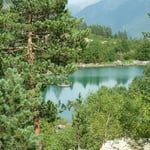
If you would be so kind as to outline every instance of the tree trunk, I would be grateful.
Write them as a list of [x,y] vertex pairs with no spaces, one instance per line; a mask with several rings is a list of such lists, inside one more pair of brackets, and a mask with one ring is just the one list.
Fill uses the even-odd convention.
[[[34,62],[34,56],[32,42],[32,35],[33,35],[32,31],[28,31],[28,38],[27,53],[27,60],[29,64],[33,64]],[[35,117],[34,115],[34,131],[37,136],[40,134],[40,118],[37,114]],[[34,81],[34,77],[33,76],[30,80],[30,83],[31,89],[35,89]],[[38,150],[42,150],[42,145],[41,141],[37,141],[36,145],[37,149]],[[28,24],[32,24],[32,13],[29,13],[28,20]],[[33,109],[34,112],[37,112],[38,110],[36,105]]]
[[[40,118],[37,114],[34,118],[34,131],[37,136],[40,134]],[[37,150],[42,150],[42,143],[39,139],[36,144]],[[38,111],[36,107],[34,108],[34,112]]]
[[33,64],[34,58],[34,56],[32,50],[33,49],[32,46],[32,31],[29,31],[28,34],[28,40],[27,53],[27,60],[29,64]]

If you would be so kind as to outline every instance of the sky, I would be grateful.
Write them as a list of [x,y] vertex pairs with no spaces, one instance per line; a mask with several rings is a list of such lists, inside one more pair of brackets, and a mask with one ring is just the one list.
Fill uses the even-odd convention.
[[70,8],[74,14],[81,10],[89,5],[96,3],[102,0],[68,0],[68,8]]

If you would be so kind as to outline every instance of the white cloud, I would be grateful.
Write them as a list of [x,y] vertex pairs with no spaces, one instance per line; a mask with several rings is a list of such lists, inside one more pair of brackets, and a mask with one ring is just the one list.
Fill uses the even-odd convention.
[[81,10],[90,5],[98,2],[102,0],[68,0],[68,7],[75,13]]
[[100,1],[102,0],[68,0],[68,5],[72,5],[79,6],[81,8],[85,8],[87,6],[95,3]]
[[86,1],[81,3],[81,7],[84,8],[92,4],[99,2],[101,0],[86,0]]

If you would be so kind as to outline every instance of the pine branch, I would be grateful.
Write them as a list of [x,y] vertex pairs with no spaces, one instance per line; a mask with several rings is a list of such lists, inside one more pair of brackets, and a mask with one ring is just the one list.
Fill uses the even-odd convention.
[[72,84],[64,84],[64,85],[52,83],[50,84],[46,83],[48,84],[43,84],[44,87],[45,85],[45,87],[50,85],[55,86],[62,88],[67,88],[72,86]]
[[20,50],[28,48],[26,47],[9,47],[5,48],[0,48],[3,50],[8,50],[4,52],[5,51],[1,51],[0,53],[2,54],[6,54],[18,52]]
[[33,46],[33,50],[35,50],[35,49],[39,51],[48,52],[46,50],[41,48],[34,44]]
[[[1,54],[5,54],[14,53],[19,51],[23,49],[27,49],[27,47],[8,47],[6,48],[1,48],[2,51],[0,52]],[[34,44],[33,46],[33,50],[43,51],[44,52],[48,52],[46,50],[41,48]],[[7,50],[8,51],[3,51],[3,50]]]

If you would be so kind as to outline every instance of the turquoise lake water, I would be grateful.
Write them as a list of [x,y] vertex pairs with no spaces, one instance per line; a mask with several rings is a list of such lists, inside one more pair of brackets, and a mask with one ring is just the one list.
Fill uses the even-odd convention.
[[[57,104],[60,99],[62,103],[66,104],[68,100],[74,100],[79,97],[79,93],[84,98],[90,94],[91,92],[95,92],[96,91],[102,86],[112,87],[116,85],[128,87],[129,85],[135,77],[138,77],[143,75],[144,66],[127,66],[125,67],[113,67],[93,68],[88,68],[80,69],[70,76],[69,80],[71,81],[72,85],[71,87],[63,88],[62,88],[55,86],[48,86],[46,89],[45,100],[51,100],[55,102]],[[68,111],[66,111],[62,113],[61,116],[68,120],[71,120],[71,113]]]

